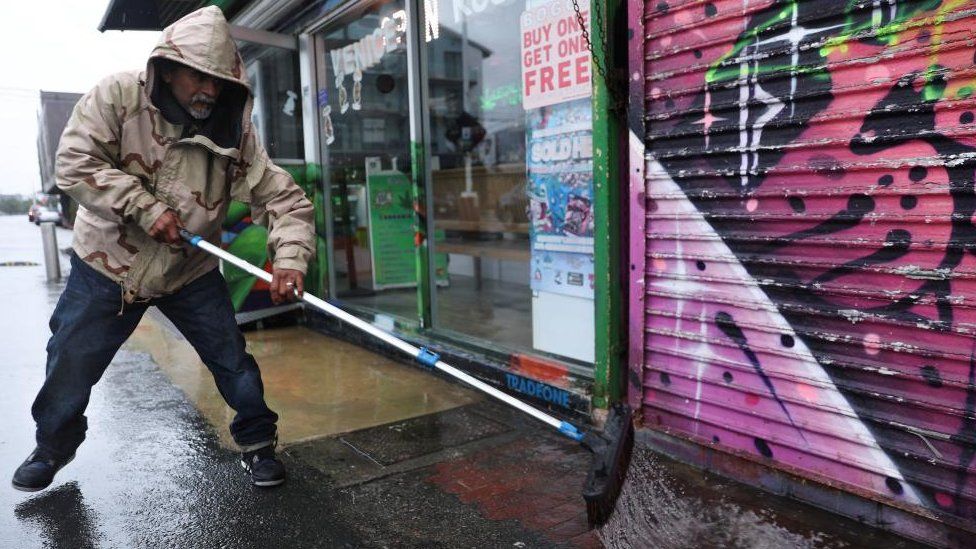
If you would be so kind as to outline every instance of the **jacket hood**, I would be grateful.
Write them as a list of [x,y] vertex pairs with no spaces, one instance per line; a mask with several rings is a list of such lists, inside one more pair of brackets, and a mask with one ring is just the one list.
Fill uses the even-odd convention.
[[[227,82],[210,117],[206,120],[198,133],[207,137],[222,149],[239,149],[243,126],[249,117],[252,95],[243,62],[230,32],[230,27],[220,9],[214,5],[190,13],[164,29],[158,42],[150,55],[146,71],[146,89],[152,104],[167,115],[167,104],[173,100],[168,88],[158,75],[159,61],[163,59],[182,64],[221,79]],[[177,124],[183,121],[169,120]]]

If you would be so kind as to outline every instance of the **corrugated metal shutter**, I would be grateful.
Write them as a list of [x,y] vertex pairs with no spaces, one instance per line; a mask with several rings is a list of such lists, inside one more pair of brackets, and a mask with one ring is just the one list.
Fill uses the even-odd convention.
[[976,516],[976,341],[973,337],[976,261],[974,170],[976,163],[974,36],[976,3],[969,1],[703,1],[649,0],[646,5],[647,210],[644,357],[642,406],[645,425],[751,455],[802,474],[974,520]]

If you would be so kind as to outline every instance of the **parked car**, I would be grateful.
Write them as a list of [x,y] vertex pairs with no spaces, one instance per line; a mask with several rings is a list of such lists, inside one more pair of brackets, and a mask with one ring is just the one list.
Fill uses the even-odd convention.
[[33,216],[33,222],[38,226],[43,222],[52,222],[58,225],[63,225],[63,218],[61,213],[55,206],[43,205],[39,205]]

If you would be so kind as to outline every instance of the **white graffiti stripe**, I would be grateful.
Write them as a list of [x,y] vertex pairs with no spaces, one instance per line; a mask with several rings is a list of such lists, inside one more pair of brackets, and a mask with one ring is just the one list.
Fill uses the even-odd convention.
[[[701,327],[683,326],[691,321],[681,322],[682,312],[706,306],[717,290],[690,274],[687,266],[697,258],[683,259],[682,236],[695,235],[697,257],[708,256],[711,276],[737,281],[736,298],[739,307],[750,311],[749,323],[770,328],[774,333],[791,336],[794,341],[793,347],[780,349],[782,356],[766,367],[788,370],[790,376],[802,378],[804,382],[816,387],[817,399],[802,405],[790,402],[784,404],[795,412],[810,414],[820,409],[821,418],[830,417],[829,421],[817,421],[817,428],[827,436],[845,440],[857,440],[858,456],[838,456],[832,447],[809,447],[812,452],[844,463],[853,464],[901,482],[904,488],[901,498],[907,502],[920,504],[919,496],[884,450],[804,342],[780,312],[774,303],[660,163],[648,156],[646,169],[648,198],[659,204],[659,213],[666,213],[669,218],[680,221],[680,225],[674,225],[674,234],[667,238],[675,253],[673,276],[663,277],[647,276],[647,290],[672,295],[677,301],[677,330],[688,327],[687,333],[700,332],[711,319],[704,309],[697,314]],[[718,355],[703,337],[702,345],[691,348],[696,356],[688,365],[696,377],[695,399],[695,419],[701,414],[703,379]],[[689,300],[678,296],[695,296]]]

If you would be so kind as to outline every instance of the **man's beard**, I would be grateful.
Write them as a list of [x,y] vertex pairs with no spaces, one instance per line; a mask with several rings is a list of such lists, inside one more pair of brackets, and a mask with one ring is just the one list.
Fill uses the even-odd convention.
[[[198,120],[202,120],[208,118],[212,112],[216,101],[203,93],[198,93],[192,97],[186,109],[192,117]],[[199,108],[194,107],[194,105],[200,103],[207,105],[205,107]]]

